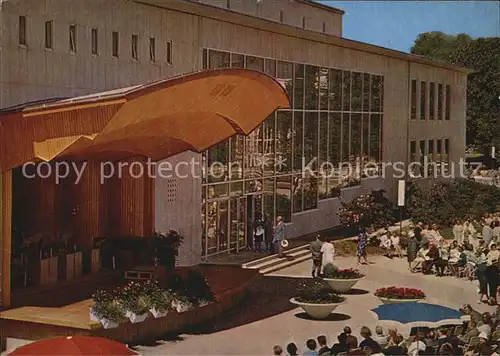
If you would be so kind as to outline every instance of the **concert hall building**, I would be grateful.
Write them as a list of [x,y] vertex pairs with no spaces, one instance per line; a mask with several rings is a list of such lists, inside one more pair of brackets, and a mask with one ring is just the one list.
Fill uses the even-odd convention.
[[[153,221],[149,230],[159,231],[178,230],[185,236],[179,263],[189,266],[213,255],[236,252],[246,248],[248,238],[252,237],[252,222],[259,213],[273,219],[280,214],[286,222],[287,239],[337,226],[339,222],[337,215],[341,202],[374,189],[384,189],[393,200],[397,194],[397,181],[388,169],[384,175],[366,177],[363,173],[341,178],[340,163],[371,162],[373,167],[385,162],[419,162],[426,156],[436,162],[458,162],[465,154],[466,69],[394,50],[343,38],[342,27],[344,11],[306,0],[211,0],[189,1],[139,0],[47,1],[3,0],[0,5],[1,40],[0,63],[0,105],[3,109],[28,102],[58,97],[73,97],[145,83],[191,72],[224,67],[248,68],[266,73],[283,85],[289,96],[292,108],[275,112],[249,136],[237,135],[202,153],[187,152],[168,159],[173,165],[194,159],[201,164],[200,174],[188,177],[156,178],[144,188]],[[87,232],[81,241],[88,242],[107,231],[104,223]],[[153,233],[142,229],[129,234]]]

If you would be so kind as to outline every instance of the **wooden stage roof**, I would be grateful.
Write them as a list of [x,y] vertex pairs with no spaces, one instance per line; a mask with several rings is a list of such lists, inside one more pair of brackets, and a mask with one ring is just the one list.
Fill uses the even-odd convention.
[[146,85],[141,85],[68,99],[60,99],[32,105],[20,106],[0,112],[0,171],[6,171],[22,165],[27,162],[48,161],[55,159],[86,160],[118,160],[136,156],[145,156],[157,161],[187,150],[200,152],[235,134],[249,134],[276,109],[289,107],[289,99],[284,89],[277,81],[263,73],[245,69],[232,68],[205,71],[160,81]]

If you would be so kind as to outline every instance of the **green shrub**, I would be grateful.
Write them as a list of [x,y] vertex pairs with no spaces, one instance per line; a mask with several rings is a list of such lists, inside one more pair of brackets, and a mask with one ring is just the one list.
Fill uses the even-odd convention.
[[208,283],[203,275],[197,271],[191,270],[185,278],[178,275],[175,275],[169,278],[167,285],[170,290],[174,291],[176,299],[185,300],[194,305],[198,305],[201,303],[206,302],[215,301],[215,297]]
[[368,194],[362,195],[348,202],[341,202],[342,206],[338,214],[341,224],[346,227],[351,228],[356,231],[361,230],[365,228],[372,227],[376,229],[392,225],[396,220],[397,210],[393,203],[385,197],[385,190],[376,190]]
[[409,184],[409,194],[408,209],[413,221],[422,221],[430,224],[435,223],[442,226],[453,226],[455,219],[476,219],[482,217],[486,213],[497,212],[500,204],[500,188],[465,179],[457,179],[438,183],[428,188],[422,188],[415,184]]
[[315,281],[300,284],[298,287],[297,292],[295,299],[300,302],[316,304],[320,304],[339,303],[345,300],[345,299],[332,291],[324,282],[315,280]]
[[325,278],[334,279],[355,279],[363,277],[364,275],[359,272],[358,270],[350,268],[348,269],[340,269],[336,266],[331,263],[329,263],[324,266],[323,267],[323,273]]
[[93,295],[93,304],[91,308],[92,313],[99,319],[106,319],[113,322],[120,322],[125,320],[125,311],[116,301],[113,295],[104,290],[97,290]]

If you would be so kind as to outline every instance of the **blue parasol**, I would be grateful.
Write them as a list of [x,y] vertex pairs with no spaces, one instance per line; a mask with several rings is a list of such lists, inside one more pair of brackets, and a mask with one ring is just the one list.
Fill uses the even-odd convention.
[[432,327],[442,325],[462,324],[460,319],[463,313],[451,308],[435,304],[419,303],[396,303],[382,305],[372,310],[378,317],[379,321],[395,322],[411,326],[425,326]]

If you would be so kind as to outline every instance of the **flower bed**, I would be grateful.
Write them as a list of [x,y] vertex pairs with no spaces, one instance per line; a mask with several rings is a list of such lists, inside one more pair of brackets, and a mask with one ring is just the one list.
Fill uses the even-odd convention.
[[166,289],[162,287],[155,281],[148,281],[144,283],[130,282],[112,292],[98,290],[93,296],[94,303],[90,309],[90,316],[92,320],[100,321],[104,328],[114,328],[127,319],[134,323],[143,322],[150,313],[156,318],[164,317],[171,311],[184,312],[194,307],[205,305],[216,300],[204,276],[195,271],[190,271],[185,278],[175,275],[168,281]]
[[418,289],[402,287],[397,287],[394,286],[390,287],[381,288],[377,289],[374,294],[385,303],[411,302],[416,302],[425,298],[425,295],[423,291]]
[[300,306],[308,315],[314,319],[326,319],[336,307],[346,299],[338,295],[322,282],[318,281],[314,281],[312,282],[299,285],[296,297],[291,299],[290,302]]
[[324,275],[325,278],[332,279],[360,279],[364,277],[364,275],[363,274],[359,272],[359,270],[351,268],[345,269],[341,269],[334,265],[330,263],[325,265],[323,269]]
[[352,268],[346,269],[340,269],[336,266],[330,263],[323,267],[323,277],[333,291],[337,293],[346,293],[360,280],[364,278],[364,275],[357,270]]

